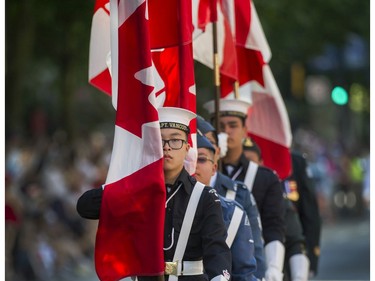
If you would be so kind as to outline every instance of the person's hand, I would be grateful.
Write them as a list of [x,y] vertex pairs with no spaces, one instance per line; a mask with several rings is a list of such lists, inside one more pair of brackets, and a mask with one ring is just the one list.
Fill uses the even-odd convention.
[[266,270],[265,275],[265,280],[268,281],[282,281],[283,279],[283,273],[279,271],[276,267],[270,267]]

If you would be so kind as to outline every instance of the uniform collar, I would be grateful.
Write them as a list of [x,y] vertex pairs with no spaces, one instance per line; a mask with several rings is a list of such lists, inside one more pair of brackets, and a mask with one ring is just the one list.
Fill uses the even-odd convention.
[[245,169],[247,169],[248,165],[249,167],[249,162],[250,162],[246,157],[244,153],[242,152],[241,156],[240,157],[239,165],[237,166],[241,166]]
[[[232,166],[234,167],[234,170],[228,175],[231,176],[233,175],[242,167],[243,170],[247,170],[247,169],[249,165],[249,161],[246,157],[242,151],[242,155],[241,153],[238,164],[236,166]],[[225,165],[224,164],[224,169],[226,169]],[[226,164],[229,165],[231,164]]]
[[217,172],[217,177],[216,181],[215,186],[218,186],[219,185],[228,190],[232,190],[236,191],[235,185],[233,180],[231,179],[227,176],[220,172]]
[[175,187],[182,183],[183,187],[183,188],[187,194],[191,194],[192,192],[193,186],[195,185],[196,181],[194,178],[189,175],[185,168],[184,167],[173,185],[173,187]]

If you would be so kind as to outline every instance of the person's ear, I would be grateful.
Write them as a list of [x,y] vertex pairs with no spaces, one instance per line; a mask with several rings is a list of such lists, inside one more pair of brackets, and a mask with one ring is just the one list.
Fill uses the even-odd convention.
[[186,145],[186,152],[188,152],[190,148],[190,144],[188,142]]
[[220,153],[221,149],[218,145],[215,150],[215,154],[214,157],[216,161],[215,160],[216,164],[218,160],[219,162],[220,157]]
[[247,127],[245,126],[243,126],[242,130],[243,134],[243,138],[246,138],[247,136]]
[[215,160],[215,162],[212,166],[212,177],[214,175],[217,169],[217,163]]

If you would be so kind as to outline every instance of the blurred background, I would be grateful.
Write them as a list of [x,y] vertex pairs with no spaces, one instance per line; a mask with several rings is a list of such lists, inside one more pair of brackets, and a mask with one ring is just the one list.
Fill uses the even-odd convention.
[[[95,0],[76,1],[14,0],[5,2],[5,230],[6,280],[96,280],[93,263],[96,222],[81,219],[75,211],[76,200],[85,190],[100,186],[105,180],[111,154],[115,113],[109,97],[88,84],[88,62],[90,31]],[[320,266],[316,280],[369,280],[369,220],[370,186],[369,182],[370,118],[370,1],[333,0],[303,1],[282,0],[254,1],[260,20],[272,51],[271,68],[287,108],[293,132],[293,147],[305,153],[314,182],[323,223]],[[197,62],[195,66],[198,105],[197,112],[206,115],[200,105],[205,101],[213,98],[212,72]]]

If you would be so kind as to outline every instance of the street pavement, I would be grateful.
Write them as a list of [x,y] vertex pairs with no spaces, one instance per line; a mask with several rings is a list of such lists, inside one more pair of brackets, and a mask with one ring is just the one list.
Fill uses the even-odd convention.
[[351,218],[347,220],[341,219],[333,223],[323,225],[321,237],[321,254],[319,262],[318,275],[311,280],[370,280],[370,220],[368,215],[362,218]]

